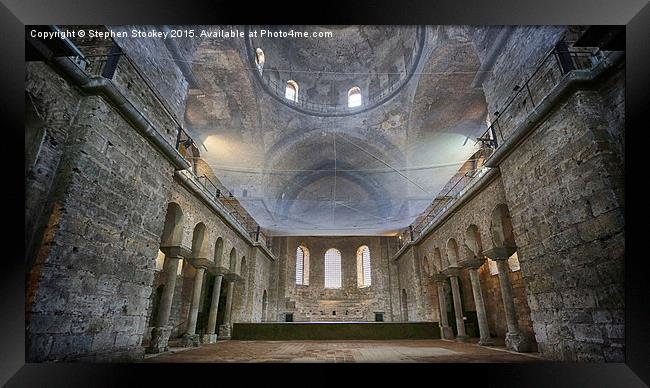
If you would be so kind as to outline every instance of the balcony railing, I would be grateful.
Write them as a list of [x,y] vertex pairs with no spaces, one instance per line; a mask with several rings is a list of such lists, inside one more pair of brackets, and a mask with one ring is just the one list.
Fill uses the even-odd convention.
[[[195,144],[195,140],[185,128],[151,81],[131,58],[127,54],[120,50],[116,43],[112,41],[112,45],[85,46],[80,49],[81,56],[72,59],[81,70],[92,76],[101,77],[112,80],[119,89],[160,129],[167,129],[165,134],[161,134],[174,144],[176,149],[192,166],[197,158],[188,156],[186,150]],[[232,203],[234,197],[225,198],[221,189],[205,175],[198,175],[193,168],[186,170],[199,185],[203,189],[213,198],[220,208],[237,226],[242,231],[254,241],[263,243],[269,248],[268,240],[266,235],[250,216],[241,213]]]
[[[510,96],[500,111],[496,113],[493,121],[479,139],[482,147],[488,153],[492,152],[500,146],[539,104],[546,95],[571,71],[592,69],[600,64],[604,58],[603,52],[575,51],[570,50],[563,44],[558,44],[544,56],[530,76],[520,85],[515,86]],[[402,241],[416,240],[427,228],[435,222],[473,185],[487,172],[487,167],[480,166],[460,176],[446,192],[437,196],[430,209],[423,218],[400,234]]]

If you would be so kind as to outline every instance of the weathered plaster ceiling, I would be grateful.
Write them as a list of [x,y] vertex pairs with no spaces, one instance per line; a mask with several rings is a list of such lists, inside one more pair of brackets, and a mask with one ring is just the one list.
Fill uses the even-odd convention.
[[[423,28],[424,44],[414,70],[395,95],[372,109],[353,114],[326,116],[302,112],[272,96],[259,78],[245,39],[205,40],[197,48],[193,61],[193,71],[200,84],[199,90],[193,90],[187,102],[186,122],[203,142],[202,157],[261,226],[278,235],[351,235],[390,234],[406,226],[425,209],[466,159],[478,149],[476,139],[485,129],[486,108],[482,90],[470,87],[480,65],[472,44],[470,27],[428,26]],[[385,79],[390,75],[400,82],[394,68],[404,70],[404,58],[409,57],[417,40],[417,27],[346,26],[333,28],[336,42],[305,38],[301,39],[253,40],[252,44],[264,50],[266,62],[263,74],[273,73],[284,83],[289,77],[299,83],[301,93],[319,103],[345,104],[349,87],[360,86],[365,96],[371,86],[378,92],[392,84]],[[326,27],[299,27],[301,30],[330,29]],[[293,74],[283,74],[282,67],[294,70]]]

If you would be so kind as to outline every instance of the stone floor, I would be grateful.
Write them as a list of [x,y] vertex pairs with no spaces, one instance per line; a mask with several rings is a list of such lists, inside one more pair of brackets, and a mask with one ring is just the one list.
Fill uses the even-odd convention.
[[543,361],[535,354],[519,354],[508,351],[503,347],[497,346],[488,348],[479,346],[473,343],[463,343],[441,340],[393,340],[389,341],[222,341],[197,348],[173,348],[167,353],[147,356],[144,362],[167,363],[251,362],[294,362],[298,363],[317,362],[440,362],[444,363],[455,362],[461,363],[480,362],[499,362],[514,363]]

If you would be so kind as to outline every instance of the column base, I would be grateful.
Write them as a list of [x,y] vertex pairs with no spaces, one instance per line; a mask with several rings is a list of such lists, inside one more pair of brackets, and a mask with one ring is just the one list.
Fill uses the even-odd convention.
[[478,345],[483,346],[493,346],[495,345],[495,341],[491,338],[486,338],[488,339],[480,339],[478,343]]
[[467,341],[469,338],[469,336],[465,335],[459,335],[455,337],[455,340],[458,342],[467,342]]
[[202,337],[202,343],[207,344],[211,344],[217,342],[217,338],[218,338],[217,334],[204,334]]
[[219,338],[224,339],[230,339],[230,325],[223,325],[219,326]]
[[199,347],[200,345],[200,336],[197,334],[184,334],[180,341],[180,346],[185,347]]
[[519,332],[512,333],[508,332],[505,339],[506,348],[512,351],[525,353],[526,352],[530,352],[531,347],[530,342],[526,337],[526,336]]
[[449,326],[443,327],[445,326],[441,326],[441,338],[444,339],[453,340],[454,338],[454,336],[452,328]]
[[146,353],[152,354],[165,352],[168,351],[168,345],[170,334],[171,336],[172,327],[153,327],[151,334],[151,339],[149,347],[146,349]]

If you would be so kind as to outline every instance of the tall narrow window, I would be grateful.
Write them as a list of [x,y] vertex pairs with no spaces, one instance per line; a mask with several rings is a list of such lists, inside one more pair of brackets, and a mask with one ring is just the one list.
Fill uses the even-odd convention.
[[255,61],[259,72],[262,74],[262,72],[265,60],[264,53],[262,49],[261,48],[257,48],[255,52]]
[[354,107],[358,107],[362,105],[361,91],[360,88],[355,86],[348,91],[348,107],[352,108]]
[[298,86],[296,82],[291,80],[287,82],[285,93],[285,98],[295,102],[297,102],[298,98]]
[[368,287],[371,285],[371,274],[370,255],[369,248],[364,245],[359,248],[357,252],[357,272],[358,286],[359,288]]
[[261,48],[257,48],[256,51],[256,64],[261,67],[264,65],[265,59],[263,50]]
[[309,250],[305,247],[301,245],[297,248],[296,253],[296,285],[309,285]]
[[340,251],[334,248],[331,248],[326,251],[325,256],[325,263],[324,267],[325,271],[325,288],[341,288],[341,256]]

